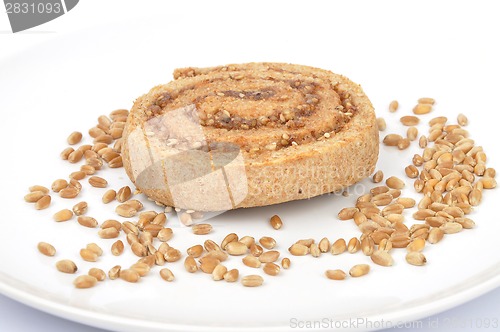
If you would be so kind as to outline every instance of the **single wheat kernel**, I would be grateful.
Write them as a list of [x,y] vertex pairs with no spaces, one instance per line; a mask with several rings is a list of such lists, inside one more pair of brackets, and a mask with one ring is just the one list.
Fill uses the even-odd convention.
[[111,248],[111,252],[114,256],[118,256],[122,254],[124,250],[124,245],[122,241],[120,240],[118,240],[112,244]]
[[80,225],[91,228],[94,228],[98,226],[98,224],[97,220],[91,217],[87,216],[78,216],[77,220]]
[[243,264],[249,267],[255,268],[259,268],[261,265],[261,261],[256,257],[252,255],[246,255],[242,260]]
[[116,191],[112,189],[110,189],[105,192],[102,197],[102,202],[105,204],[107,204],[111,202],[115,199],[116,195]]
[[46,242],[39,242],[37,246],[38,249],[41,254],[48,256],[54,256],[56,253],[56,249],[50,244]]
[[212,230],[212,226],[209,224],[206,223],[202,224],[197,224],[192,226],[192,232],[197,235],[204,235],[209,234]]
[[220,247],[221,247],[224,251],[228,243],[236,241],[238,241],[238,237],[237,234],[233,233],[231,233],[227,235],[226,236],[221,243]]
[[98,256],[96,253],[89,249],[88,249],[85,248],[80,250],[80,255],[83,260],[90,262],[96,262],[98,258]]
[[407,138],[402,138],[397,144],[398,149],[400,150],[404,150],[409,147],[411,143],[409,139]]
[[387,267],[393,265],[393,259],[392,257],[387,251],[383,250],[377,250],[370,256],[372,261],[376,264],[379,265]]
[[229,243],[226,245],[226,250],[229,255],[237,256],[246,254],[248,250],[248,247],[243,243],[238,241],[234,241]]
[[389,104],[389,111],[392,112],[396,112],[398,109],[399,105],[398,101],[394,100]]
[[61,222],[70,220],[73,216],[73,211],[72,211],[68,209],[64,209],[54,214],[53,217],[56,222]]
[[380,170],[378,170],[373,176],[373,182],[376,183],[380,183],[383,179],[384,175],[382,171]]
[[347,250],[347,246],[346,241],[342,238],[340,238],[333,243],[331,247],[331,252],[333,255],[337,255],[342,253],[346,251]]
[[161,272],[159,272],[162,279],[168,282],[172,282],[175,278],[174,274],[168,269],[166,268],[164,268],[159,271]]
[[353,207],[355,208],[343,208],[343,209],[339,211],[338,216],[339,219],[342,220],[348,220],[353,218],[355,213],[360,211],[358,210],[360,209]]
[[302,244],[295,243],[288,249],[291,254],[295,256],[300,256],[307,255],[309,252],[309,248],[306,246]]
[[187,272],[192,273],[196,272],[198,270],[198,266],[193,256],[187,256],[184,262],[184,266]]
[[381,131],[385,131],[386,127],[387,127],[386,122],[384,118],[378,118],[376,119],[378,130]]
[[422,103],[418,103],[413,109],[413,113],[419,115],[430,113],[432,110],[432,105],[430,104]]
[[267,249],[272,249],[276,246],[276,242],[272,237],[268,237],[266,236],[259,239],[259,242],[262,246],[263,247]]
[[112,227],[107,227],[109,228],[104,228],[98,231],[98,234],[100,238],[105,239],[112,239],[118,237],[120,233],[116,228]]
[[261,276],[257,275],[246,275],[248,276],[244,276],[241,280],[242,285],[246,287],[257,287],[262,285],[264,280]]
[[89,275],[80,275],[82,276],[78,276],[73,282],[74,286],[79,289],[84,289],[94,287],[97,283],[98,280],[93,276]]
[[70,153],[67,159],[70,163],[75,163],[79,162],[82,158],[83,157],[83,153],[82,151],[77,149]]
[[224,275],[227,273],[227,269],[224,265],[220,264],[218,264],[214,269],[212,272],[212,279],[215,281],[219,281],[224,279]]
[[106,278],[106,274],[102,269],[96,268],[91,268],[88,273],[88,275],[93,277],[98,281],[104,281]]
[[137,214],[137,210],[131,206],[127,204],[121,204],[116,207],[115,212],[119,215],[126,218],[130,218],[136,215]]
[[88,204],[85,202],[83,201],[78,203],[73,206],[72,210],[76,216],[80,216],[86,213],[88,209]]
[[124,269],[126,270],[121,270],[119,276],[122,280],[132,283],[135,283],[139,281],[141,277],[140,276],[140,275],[136,270],[132,269]]
[[369,256],[370,256],[373,254],[374,250],[374,243],[373,239],[369,236],[366,236],[362,239],[361,244],[361,249],[364,255]]
[[176,249],[172,248],[171,248],[169,249],[168,249],[164,256],[166,261],[169,262],[174,262],[179,261],[182,255],[180,251]]
[[76,265],[73,261],[66,259],[65,260],[61,260],[56,263],[56,267],[60,272],[72,274],[76,272],[78,269]]
[[114,280],[118,278],[120,278],[119,277],[121,270],[121,266],[119,265],[117,265],[113,267],[108,271],[108,276],[110,280]]
[[283,224],[282,219],[277,215],[273,215],[270,220],[270,223],[272,227],[276,230],[278,230],[282,228]]
[[226,272],[223,277],[226,282],[235,282],[238,280],[239,276],[239,270],[237,269],[233,269]]
[[416,127],[412,126],[407,130],[407,138],[411,141],[415,141],[417,139],[418,133],[418,129]]
[[352,254],[358,252],[360,248],[360,242],[358,238],[356,237],[354,237],[350,239],[347,246],[347,251]]
[[366,264],[357,264],[359,265],[355,265],[350,269],[349,274],[353,277],[360,277],[365,275],[369,273],[370,269],[370,266]]
[[405,185],[404,181],[394,176],[390,176],[386,181],[387,186],[392,189],[403,189]]
[[398,144],[403,138],[401,135],[395,134],[389,134],[384,137],[383,142],[386,146],[397,146]]
[[59,195],[61,198],[70,199],[75,198],[80,192],[80,190],[74,187],[68,187],[59,191]]
[[321,253],[324,253],[329,252],[330,248],[330,240],[329,242],[328,238],[325,237],[321,239],[318,245],[318,247]]
[[98,188],[103,188],[107,187],[108,183],[105,179],[97,176],[91,176],[88,181],[91,186]]
[[457,117],[457,121],[460,126],[467,126],[468,124],[468,119],[464,114],[460,113]]
[[408,252],[418,251],[418,252],[422,251],[425,247],[425,243],[426,243],[425,239],[421,238],[417,238],[410,242],[410,244],[406,248]]
[[74,145],[80,142],[82,138],[82,133],[75,131],[70,134],[67,139],[67,143],[71,145]]
[[419,138],[419,147],[422,148],[426,148],[428,144],[427,136],[423,135]]
[[339,269],[335,269],[337,270],[329,270],[325,271],[325,274],[328,279],[335,280],[344,280],[346,277],[347,276],[345,272]]
[[414,126],[418,124],[419,122],[420,121],[418,117],[414,116],[404,116],[400,118],[400,121],[403,125],[408,126]]
[[[259,261],[262,263],[276,262],[278,259],[280,255],[280,254],[278,251],[273,250],[265,252],[258,257]],[[308,249],[310,248],[305,247]]]
[[281,264],[284,269],[289,269],[291,264],[291,262],[289,258],[283,258]]
[[216,258],[208,256],[204,256],[206,257],[203,257],[199,260],[200,264],[199,268],[200,268],[201,271],[205,273],[210,274],[212,273],[216,266],[220,264],[220,260]]
[[49,195],[43,195],[39,200],[35,202],[35,209],[40,210],[48,208],[51,202],[51,196]]
[[267,275],[275,276],[279,274],[281,269],[279,265],[275,264],[276,263],[268,262],[270,263],[266,263],[263,268],[264,273],[269,274]]
[[426,257],[420,252],[416,251],[412,251],[412,252],[407,253],[406,257],[406,261],[410,264],[412,265],[419,266],[425,265],[426,261]]

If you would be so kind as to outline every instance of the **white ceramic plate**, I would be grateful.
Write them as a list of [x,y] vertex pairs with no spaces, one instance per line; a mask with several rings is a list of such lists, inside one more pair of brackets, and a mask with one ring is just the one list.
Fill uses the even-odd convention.
[[[4,235],[0,244],[0,292],[43,311],[87,324],[120,331],[158,331],[285,330],[317,320],[323,329],[378,329],[427,316],[460,304],[500,285],[500,268],[497,213],[498,189],[485,192],[482,205],[472,215],[478,228],[447,237],[441,244],[424,249],[429,262],[424,268],[407,265],[402,250],[394,252],[395,267],[387,268],[373,265],[368,277],[337,282],[324,278],[325,269],[340,268],[346,270],[356,263],[371,263],[363,254],[323,255],[319,258],[292,257],[292,267],[275,278],[243,266],[238,258],[231,258],[226,265],[239,268],[242,274],[258,273],[265,276],[265,284],[258,288],[244,288],[238,283],[213,282],[209,276],[201,273],[191,275],[184,271],[182,261],[168,265],[177,277],[174,283],[166,283],[158,277],[158,267],[138,284],[107,280],[91,290],[76,290],[71,283],[75,276],[58,273],[53,266],[58,259],[68,258],[77,260],[80,274],[95,266],[107,270],[118,263],[126,267],[137,259],[127,250],[121,257],[113,257],[108,250],[113,240],[99,240],[94,230],[81,227],[74,220],[59,224],[52,221],[52,213],[75,204],[55,196],[49,210],[36,211],[21,199],[31,184],[49,185],[54,179],[65,177],[78,168],[58,159],[67,135],[74,130],[85,131],[95,124],[97,116],[117,108],[130,107],[133,99],[154,85],[169,81],[174,67],[264,60],[302,63],[338,71],[361,83],[375,105],[378,115],[386,118],[389,132],[405,133],[398,116],[408,115],[418,96],[429,95],[438,99],[434,114],[423,116],[419,130],[426,131],[426,121],[436,115],[445,115],[454,120],[460,111],[471,118],[469,129],[478,144],[483,145],[489,157],[488,165],[499,165],[491,133],[495,132],[495,122],[488,115],[498,65],[488,46],[477,41],[478,36],[458,29],[445,47],[440,43],[442,35],[431,33],[435,23],[417,29],[409,22],[396,18],[407,30],[394,32],[383,16],[374,29],[353,28],[334,45],[325,41],[329,27],[328,14],[319,10],[314,21],[315,33],[294,24],[293,17],[273,17],[276,26],[286,27],[281,36],[271,33],[265,25],[251,25],[253,12],[264,23],[270,14],[250,7],[247,18],[228,16],[196,29],[189,22],[209,22],[202,11],[191,13],[189,18],[171,14],[164,20],[154,19],[97,28],[57,38],[0,64],[2,163],[1,224]],[[347,238],[360,235],[352,221],[340,222],[335,216],[342,207],[353,205],[355,194],[348,197],[330,195],[281,205],[228,212],[210,220],[216,230],[208,236],[195,236],[172,217],[168,224],[176,233],[170,244],[183,250],[208,238],[220,241],[228,232],[259,237],[266,235],[275,237],[283,257],[290,257],[286,248],[300,238]],[[415,143],[405,152],[382,147],[378,168],[389,174],[405,178],[403,169],[419,150]],[[84,179],[85,189],[81,198],[90,204],[89,213],[100,221],[114,217],[115,202],[105,206],[99,201],[104,190],[90,187]],[[97,263],[81,262],[78,250],[90,242],[98,242],[106,251]],[[130,184],[123,170],[102,173],[110,182],[110,189]],[[55,258],[44,257],[36,251],[38,241],[49,241],[59,250]],[[435,48],[432,54],[411,52],[421,33],[427,37],[427,45]],[[277,232],[268,225],[268,217],[278,213],[286,224]],[[395,115],[387,112],[387,104],[397,97],[402,107]],[[368,10],[359,17],[369,25],[376,22]],[[356,191],[373,186],[369,179],[350,189]],[[408,179],[404,195],[417,198]],[[457,36],[464,37],[466,43],[478,42],[475,48],[463,47]],[[338,17],[338,27],[349,23],[348,18]],[[411,211],[406,211],[407,223],[411,225]],[[390,31],[391,38],[376,38]],[[394,40],[398,40],[398,49],[390,48]]]

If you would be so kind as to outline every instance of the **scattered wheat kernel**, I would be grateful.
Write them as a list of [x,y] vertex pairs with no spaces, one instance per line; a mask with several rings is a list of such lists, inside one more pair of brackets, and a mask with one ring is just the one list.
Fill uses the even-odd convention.
[[373,182],[376,183],[380,183],[383,179],[384,176],[382,171],[380,170],[378,170],[373,176]]
[[291,264],[291,262],[289,258],[283,258],[281,264],[284,269],[289,269]]
[[353,277],[360,277],[365,275],[369,273],[370,269],[370,266],[366,264],[357,264],[359,265],[355,265],[350,269],[349,274]]
[[276,241],[271,237],[270,237],[265,236],[261,238],[260,237],[259,242],[262,246],[263,247],[267,249],[273,249],[276,245]]
[[419,266],[425,265],[426,261],[426,258],[421,252],[417,251],[413,251],[406,254],[406,261],[410,264],[412,265]]
[[51,202],[51,196],[49,195],[43,195],[39,200],[35,202],[35,209],[40,210],[48,208]]
[[73,132],[68,136],[67,141],[68,144],[72,145],[76,144],[80,142],[82,138],[82,133],[76,131],[74,132]]
[[248,276],[244,276],[241,280],[241,283],[246,287],[257,287],[262,285],[264,280],[263,279],[261,276],[257,275],[246,275]]
[[390,176],[386,181],[387,186],[392,189],[403,189],[405,185],[404,181],[394,176]]
[[273,215],[270,220],[270,223],[272,227],[276,230],[282,229],[283,223],[281,219],[278,215]]
[[76,272],[78,269],[76,265],[73,261],[66,259],[65,260],[61,260],[56,263],[56,267],[60,272],[72,274]]
[[376,264],[387,267],[393,265],[393,259],[392,257],[387,251],[383,250],[376,250],[371,256],[372,261]]
[[105,204],[107,204],[111,202],[115,199],[116,195],[116,191],[112,189],[110,189],[105,192],[102,197],[102,202]]
[[347,276],[345,272],[339,269],[335,269],[337,270],[327,270],[325,273],[325,274],[328,279],[335,280],[344,280],[346,277]]
[[89,275],[80,275],[82,276],[78,276],[73,282],[74,286],[77,288],[82,289],[94,287],[97,283],[97,279],[93,276]]
[[204,235],[209,234],[212,230],[212,226],[209,224],[206,223],[202,224],[197,224],[192,226],[192,232],[197,235]]
[[407,130],[407,138],[411,141],[413,141],[417,139],[418,133],[418,129],[416,127],[412,126]]
[[389,104],[389,111],[392,112],[396,112],[398,109],[399,105],[398,101],[394,100]]
[[419,115],[430,113],[432,110],[432,105],[430,104],[422,103],[418,103],[413,109],[413,113]]
[[38,249],[41,254],[48,256],[54,256],[56,253],[56,249],[50,244],[46,242],[39,242],[37,246]]
[[398,144],[403,138],[401,135],[395,134],[389,134],[384,137],[383,142],[386,146],[397,146]]
[[76,216],[80,216],[86,213],[88,209],[88,204],[84,201],[83,201],[74,205],[72,209],[74,213]]
[[457,121],[460,126],[467,126],[468,124],[468,119],[464,114],[460,113],[457,117]]
[[91,186],[98,188],[103,188],[107,187],[108,183],[105,179],[97,176],[91,176],[88,181]]
[[96,268],[91,268],[88,273],[88,275],[93,277],[98,281],[102,281],[106,279],[106,274],[102,269]]
[[159,273],[160,273],[161,278],[165,280],[165,281],[172,282],[175,278],[174,274],[168,269],[166,268],[162,268],[164,269],[161,269]]
[[378,130],[381,131],[385,131],[385,130],[387,126],[385,121],[384,118],[378,118],[376,119]]
[[238,269],[233,269],[226,272],[223,277],[226,282],[235,282],[237,281],[239,277],[239,273]]
[[64,209],[54,214],[53,217],[56,222],[61,222],[70,220],[73,216],[73,211],[68,209]]
[[121,270],[119,276],[122,280],[132,283],[135,283],[139,281],[141,277],[137,271],[133,269],[124,269],[126,270]]
[[418,117],[414,116],[404,116],[400,118],[400,121],[403,125],[408,126],[414,126],[418,124],[419,122],[420,121]]

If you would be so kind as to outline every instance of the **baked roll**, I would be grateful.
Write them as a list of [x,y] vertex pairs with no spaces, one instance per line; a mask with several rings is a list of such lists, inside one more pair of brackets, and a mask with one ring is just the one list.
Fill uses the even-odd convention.
[[208,68],[185,68],[174,70],[174,80],[167,84],[157,86],[135,101],[127,120],[122,151],[125,170],[137,188],[157,202],[176,207],[201,211],[216,211],[268,205],[308,198],[341,190],[372,174],[378,157],[379,139],[375,116],[372,105],[360,86],[345,77],[325,70],[306,66],[278,63],[249,63]]

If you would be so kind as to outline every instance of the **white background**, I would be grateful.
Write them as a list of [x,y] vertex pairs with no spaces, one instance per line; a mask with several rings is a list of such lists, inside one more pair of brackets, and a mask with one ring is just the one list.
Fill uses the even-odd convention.
[[[404,56],[406,52],[419,52],[424,57],[428,57],[448,43],[459,52],[490,44],[486,49],[493,52],[488,54],[482,54],[483,59],[498,59],[500,55],[493,45],[498,44],[500,27],[497,6],[494,1],[446,2],[407,2],[408,9],[401,11],[401,6],[393,2],[382,1],[365,8],[365,2],[359,2],[358,10],[372,10],[374,16],[380,15],[384,27],[379,33],[387,35],[375,40],[359,40],[367,45],[365,55],[353,54],[356,58],[369,60],[371,52],[384,52],[391,56]],[[84,0],[66,15],[44,25],[16,34],[11,33],[6,13],[0,13],[0,63],[21,52],[25,52],[35,45],[51,40],[62,34],[66,34],[93,26],[109,24],[114,21],[133,20],[140,18],[153,16],[164,11],[166,20],[171,15],[186,15],[186,25],[178,30],[200,27],[204,24],[210,24],[210,14],[227,10],[226,14],[232,17],[245,14],[245,7],[260,7],[262,11],[268,10],[268,2],[255,1],[249,2],[205,2],[202,10],[206,13],[207,21],[190,20],[190,11],[194,11],[198,8],[196,3],[183,4],[179,7],[177,3],[162,1],[138,1]],[[301,3],[281,2],[272,6],[274,10],[282,8],[276,15],[289,15],[301,13],[304,20],[296,23],[316,34],[324,34],[324,42],[339,48],[339,52],[350,52],[342,46],[342,40],[348,36],[349,27],[335,29],[335,16],[340,15],[350,15],[353,19],[352,24],[358,27],[364,23],[356,21],[356,12],[346,12],[339,10],[336,2],[323,2],[305,1]],[[41,312],[18,303],[0,295],[0,321],[2,331],[101,331],[96,329],[64,320]],[[463,321],[470,321],[486,319],[500,319],[500,288],[460,306],[429,318],[432,321],[444,321],[457,318]],[[331,25],[338,34],[328,31],[314,31],[314,15],[326,10],[330,12]],[[413,48],[399,49],[400,41],[407,36],[398,32],[407,29],[411,32],[408,37],[414,40]],[[286,26],[272,32],[286,39]],[[308,45],[305,39],[296,47],[307,47],[314,53],[315,45]],[[375,26],[364,26],[370,36],[374,35]],[[444,326],[440,324],[440,329],[446,331],[456,330],[451,326]],[[432,72],[429,72],[429,85],[432,85]],[[256,18],[255,24],[267,24]],[[429,38],[435,34],[439,35],[443,38]],[[363,77],[353,68],[357,78]],[[386,20],[394,20],[394,25],[388,24]],[[478,84],[481,82],[464,82],[464,84]],[[391,97],[391,93],[387,91],[386,100]],[[464,44],[459,39],[463,32]],[[496,88],[490,87],[494,91],[498,91],[498,82]],[[450,75],[458,73],[459,67],[456,72],[450,71]],[[461,33],[452,33],[457,28]],[[213,38],[223,38],[223,31],[221,35]],[[404,15],[409,15],[410,19],[406,20]],[[409,330],[417,331],[422,329],[415,328]],[[498,71],[498,67],[492,69]]]

